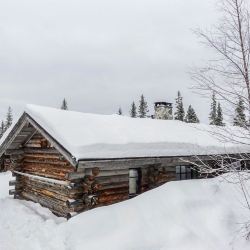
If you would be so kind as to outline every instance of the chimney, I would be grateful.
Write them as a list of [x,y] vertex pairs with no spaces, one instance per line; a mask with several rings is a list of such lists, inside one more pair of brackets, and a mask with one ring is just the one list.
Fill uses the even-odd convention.
[[172,120],[173,118],[173,116],[172,111],[173,113],[172,103],[162,102],[155,102],[155,114],[154,118],[157,119],[168,120]]

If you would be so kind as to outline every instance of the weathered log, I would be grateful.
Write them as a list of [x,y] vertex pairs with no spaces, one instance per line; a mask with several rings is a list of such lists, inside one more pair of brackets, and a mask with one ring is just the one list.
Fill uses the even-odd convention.
[[35,164],[41,165],[41,166],[45,164],[50,166],[53,167],[59,167],[72,170],[73,171],[75,171],[75,168],[71,166],[68,162],[64,161],[56,160],[52,160],[44,158],[43,159],[37,158],[28,158],[24,157],[23,162],[25,164],[32,164],[37,165]]
[[43,177],[34,175],[21,172],[17,171],[14,171],[15,174],[24,176],[29,177],[29,178],[43,181],[48,182],[54,183],[56,184],[68,186],[69,184],[69,182],[67,181],[63,181],[55,179]]
[[[81,160],[78,165],[79,171],[81,170],[79,169],[87,169],[97,167],[101,170],[103,169],[114,170],[123,169],[136,168],[149,167],[153,165],[158,165],[175,168],[176,165],[179,165],[186,164],[187,161],[197,161],[197,159],[193,156],[188,156],[182,157],[176,156],[178,157],[155,157],[139,158],[117,159],[101,160],[103,159],[97,160]],[[205,161],[207,160],[211,160],[210,156],[200,156],[200,160],[201,159]]]
[[63,162],[58,163],[56,162],[52,162],[46,161],[48,162],[31,161],[27,161],[24,159],[23,163],[23,167],[26,168],[32,168],[54,170],[58,170],[66,172],[73,172],[75,169],[72,167],[68,165]]
[[58,154],[39,153],[26,153],[25,156],[27,158],[32,158],[43,159],[58,160],[64,160],[64,159],[61,155],[57,153]]
[[56,155],[60,155],[58,151],[54,148],[38,148],[40,149],[36,148],[25,148],[23,149],[25,153],[32,155],[33,154],[46,154],[49,155],[47,154],[51,155],[49,154]]
[[44,178],[52,179],[62,181],[68,181],[65,178],[65,174],[51,173],[43,173],[35,171],[25,171],[25,173],[35,176],[39,177]]
[[15,186],[16,184],[16,180],[10,180],[9,182],[9,186]]
[[25,172],[31,171],[35,172],[39,172],[44,173],[44,172],[57,174],[61,175],[65,175],[64,176],[68,173],[70,173],[71,170],[68,169],[68,170],[61,167],[58,167],[60,168],[53,166],[55,167],[50,167],[46,165],[42,166],[37,166],[29,164],[29,165],[24,164],[23,168],[22,169],[27,171]]
[[59,201],[65,202],[70,198],[66,195],[68,194],[61,194],[50,191],[47,189],[42,189],[37,187],[31,186],[30,186],[27,185],[23,187],[23,190],[27,190],[27,191],[35,193],[46,196],[49,198],[52,198]]
[[[98,174],[94,176],[101,177],[106,177],[120,175],[128,175],[129,169],[112,170],[111,170],[101,169],[103,170],[99,170]],[[87,175],[92,175],[93,169],[88,169],[84,170],[84,173]],[[78,171],[81,172],[81,170]]]
[[72,181],[75,180],[79,179],[83,179],[85,177],[85,173],[72,172],[70,173],[65,174],[65,179]]
[[98,193],[98,196],[105,196],[119,194],[124,194],[126,193],[127,195],[128,191],[128,187],[124,187],[120,188],[113,188],[104,190],[100,190],[96,193]]
[[129,184],[128,180],[124,181],[126,182],[110,183],[112,182],[108,183],[102,183],[99,189],[100,190],[105,190],[113,188],[127,188],[128,190]]
[[74,217],[80,213],[74,212],[70,212],[69,214],[68,212],[66,216],[67,220],[68,220]]
[[16,173],[12,171],[12,177],[16,177],[18,175]]
[[15,149],[11,150],[6,150],[5,154],[8,155],[15,155],[13,154],[17,155],[20,154],[18,155],[23,155],[24,151],[23,149]]
[[68,208],[80,205],[84,205],[84,200],[83,199],[79,199],[77,200],[67,200],[66,203],[67,207],[70,207]]
[[70,197],[71,198],[73,198],[81,196],[83,192],[83,190],[82,186],[73,187],[69,186],[61,185],[56,184],[42,181],[29,179],[30,178],[24,178],[17,182],[22,184],[20,185],[26,186],[24,185],[37,187],[41,189],[45,189],[56,193],[63,194],[64,194]]
[[118,200],[120,201],[128,199],[128,192],[126,193],[119,194],[109,195],[102,195],[98,196],[98,204],[100,204],[108,202],[117,202]]
[[65,205],[61,202],[55,201],[52,199],[50,198],[49,200],[47,197],[43,196],[30,192],[26,191],[22,191],[21,194],[24,198],[28,200],[32,200],[34,202],[39,203],[43,206],[48,208],[59,213],[65,214],[65,215],[69,212],[70,212],[66,205]]
[[18,192],[17,191],[16,189],[12,189],[10,190],[9,191],[9,195],[14,195]]

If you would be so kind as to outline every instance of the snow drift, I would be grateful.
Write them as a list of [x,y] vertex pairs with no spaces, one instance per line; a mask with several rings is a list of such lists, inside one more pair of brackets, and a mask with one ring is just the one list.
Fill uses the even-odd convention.
[[[26,201],[15,200],[8,197],[8,181],[11,177],[9,173],[0,175],[0,250],[7,250],[88,250],[182,250],[229,250],[233,249],[242,250],[250,249],[250,242],[244,239],[243,223],[249,220],[249,211],[245,207],[244,200],[237,185],[226,182],[221,178],[205,180],[194,180],[168,183],[158,188],[143,194],[133,199],[117,204],[92,210],[81,214],[73,218],[69,221],[55,216],[47,209],[43,208],[38,204]],[[246,185],[250,189],[250,180]]]

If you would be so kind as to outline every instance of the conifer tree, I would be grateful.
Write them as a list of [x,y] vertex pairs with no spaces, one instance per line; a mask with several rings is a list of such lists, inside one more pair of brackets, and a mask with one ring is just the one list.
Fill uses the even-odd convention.
[[9,107],[7,112],[5,124],[5,132],[12,124],[13,120],[13,116],[11,107]]
[[215,93],[214,91],[212,95],[211,109],[209,117],[210,125],[216,125],[217,109],[217,103]]
[[215,125],[220,126],[224,126],[223,119],[223,114],[222,109],[220,103],[218,103],[216,115],[216,118]]
[[130,115],[132,118],[136,118],[137,116],[137,108],[135,104],[135,102],[134,102],[131,104]]
[[245,107],[243,99],[240,97],[239,96],[239,100],[237,105],[235,109],[235,115],[233,125],[236,126],[244,127],[246,126],[246,122]]
[[2,121],[0,127],[0,139],[2,137],[5,132],[5,125],[4,121]]
[[120,115],[124,114],[123,113],[121,107],[119,107],[118,112],[117,114]]
[[184,121],[185,115],[185,113],[183,103],[183,99],[181,95],[180,91],[178,91],[176,101],[176,110],[174,115],[174,119],[177,120]]
[[195,111],[191,105],[189,105],[185,119],[185,122],[190,123],[199,123],[199,120],[197,116]]
[[139,116],[140,118],[144,118],[146,117],[148,112],[149,112],[148,107],[148,105],[144,97],[144,95],[141,95],[141,98],[139,102],[139,111],[138,109]]
[[68,105],[66,100],[64,97],[61,107],[62,110],[68,110]]

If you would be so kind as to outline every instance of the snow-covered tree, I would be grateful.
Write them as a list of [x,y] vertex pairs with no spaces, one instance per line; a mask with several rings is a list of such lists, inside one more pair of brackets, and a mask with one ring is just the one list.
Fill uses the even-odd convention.
[[[196,89],[200,91],[205,96],[212,91],[219,96],[227,110],[235,110],[237,106],[237,101],[241,95],[244,101],[246,113],[250,115],[250,24],[250,11],[249,0],[217,0],[221,13],[221,17],[208,32],[201,29],[197,30],[197,34],[207,49],[211,49],[211,53],[206,64],[194,69],[192,74],[192,78],[196,83]],[[248,194],[249,191],[245,182],[248,178],[243,177],[239,173],[239,169],[244,171],[244,167],[237,165],[225,164],[225,160],[229,157],[228,155],[223,157],[218,157],[221,159],[215,164],[198,167],[204,172],[211,173],[215,175],[230,172],[230,180],[235,179],[235,182],[239,184],[246,202],[245,206],[250,210],[250,200]],[[250,142],[250,126],[246,126],[246,130],[241,130],[243,134],[239,135],[239,129],[230,129],[226,126],[218,130],[215,135],[221,138],[230,142],[245,145],[247,141]],[[231,162],[235,162],[236,158],[238,162],[249,162],[249,156],[244,156],[241,154],[237,154],[232,157]],[[250,223],[248,222],[244,227],[248,230],[246,238],[250,239]],[[234,112],[228,112],[227,115],[234,117]],[[219,115],[219,108],[217,111],[217,120]]]
[[120,115],[124,114],[123,113],[121,107],[119,107],[117,114]]
[[131,104],[130,115],[132,118],[136,118],[137,116],[137,108],[135,104],[135,102],[134,102]]
[[222,109],[220,103],[218,103],[216,115],[216,120],[215,125],[220,126],[224,126],[225,124],[223,122],[223,114]]
[[65,98],[64,97],[61,107],[62,110],[68,110],[68,104]]
[[5,125],[4,121],[2,121],[0,127],[0,139],[2,137],[6,130],[5,129]]
[[174,115],[174,119],[177,120],[184,121],[185,115],[185,113],[183,103],[183,99],[181,95],[180,91],[178,91],[176,101],[176,110]]
[[5,124],[5,130],[6,130],[12,125],[13,119],[12,109],[13,108],[9,107],[7,112]]
[[141,95],[141,97],[139,103],[139,111],[138,109],[139,116],[140,118],[144,118],[146,117],[148,112],[149,112],[148,107],[148,105],[144,97],[144,95]]
[[217,103],[215,93],[214,91],[212,95],[211,108],[209,116],[210,125],[214,125],[216,124],[217,110]]
[[185,122],[190,123],[199,123],[199,120],[197,116],[195,111],[191,105],[189,105],[185,119]]
[[233,123],[234,127],[235,126],[245,127],[246,126],[246,122],[245,107],[244,102],[242,98],[243,97],[239,97],[239,100],[235,109],[235,115]]

